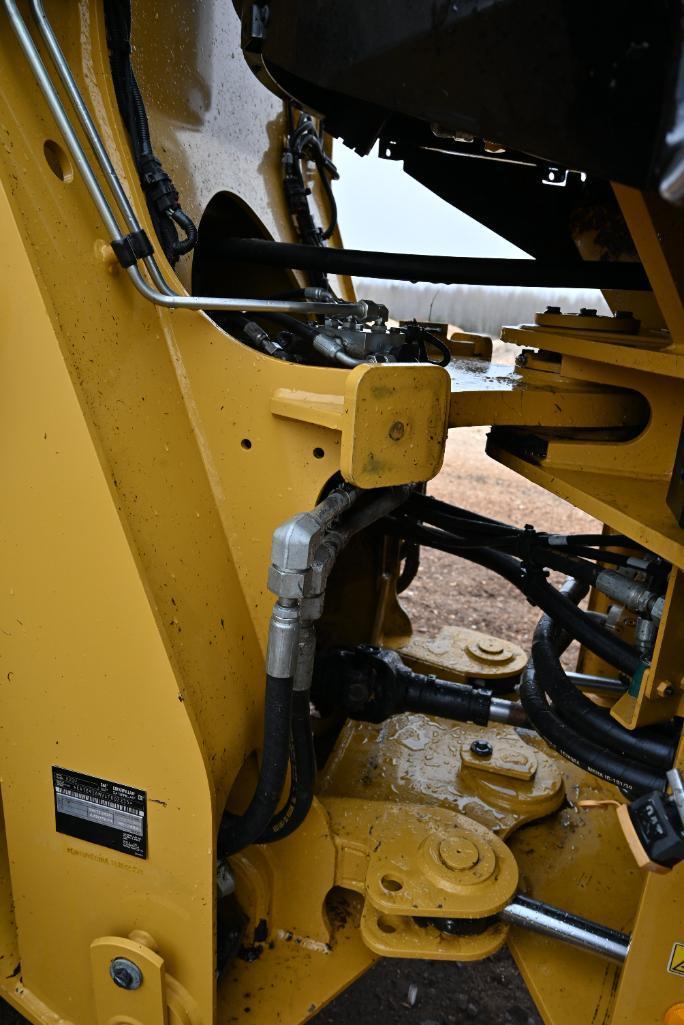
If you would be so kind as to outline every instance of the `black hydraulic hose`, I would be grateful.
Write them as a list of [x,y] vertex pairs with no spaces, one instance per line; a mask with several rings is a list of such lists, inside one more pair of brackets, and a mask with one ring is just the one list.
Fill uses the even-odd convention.
[[409,502],[406,508],[406,513],[416,515],[416,519],[438,528],[450,539],[454,552],[466,547],[483,548],[514,548],[513,554],[526,533],[518,528],[482,521],[475,521],[449,515],[433,507],[422,508]]
[[554,549],[540,546],[534,546],[531,555],[531,559],[536,565],[556,570],[583,583],[592,586],[595,582],[597,577],[602,568],[591,562],[584,561]]
[[259,318],[269,320],[302,337],[310,342],[317,335],[318,329],[313,325],[307,323],[287,314],[274,313],[268,312],[263,312],[258,314]]
[[552,265],[535,260],[441,257],[329,248],[319,246],[284,243],[269,240],[225,238],[216,238],[210,243],[212,255],[220,259],[328,274],[450,284],[516,285],[523,287],[554,286],[640,290],[649,290],[651,286],[641,264],[600,261],[582,261],[568,265]]
[[507,554],[488,548],[461,548],[444,532],[412,523],[404,518],[393,518],[387,521],[388,530],[407,539],[469,560],[497,573],[522,592],[531,603],[537,605],[587,648],[631,678],[636,674],[643,671],[644,665],[636,652],[619,638],[594,623],[589,616],[547,582],[541,570],[534,568],[524,567],[520,561]]
[[398,577],[396,583],[396,589],[398,595],[407,590],[415,578],[420,567],[420,545],[404,542],[405,547],[401,554],[404,564]]
[[508,532],[520,529],[514,526],[461,507],[455,506],[419,492],[414,492],[407,504],[407,511],[419,518],[431,523],[433,514],[456,520],[459,524],[464,522],[472,524],[473,531],[477,528],[488,529],[500,528]]
[[662,728],[644,728],[631,731],[620,725],[605,708],[601,708],[579,691],[568,679],[558,658],[559,632],[557,625],[545,614],[536,628],[532,645],[532,657],[538,674],[558,716],[582,735],[620,755],[653,768],[666,770],[672,767],[676,749],[676,737],[664,735]]
[[[643,550],[643,546],[624,535],[610,534],[570,534],[563,536],[568,545],[596,546],[600,548],[623,547],[629,547]],[[560,535],[551,535],[556,538]]]
[[287,359],[288,355],[276,342],[272,340],[264,330],[250,318],[236,312],[225,312],[218,315],[217,320],[221,327],[250,347],[280,359]]
[[307,816],[313,802],[316,773],[316,761],[310,714],[310,691],[294,691],[292,705],[292,717],[290,747],[290,766],[291,778],[289,794],[285,805],[272,819],[263,835],[258,838],[258,843],[269,843],[285,838],[295,831]]
[[262,757],[257,787],[246,811],[240,815],[225,812],[219,828],[217,849],[219,859],[237,852],[255,842],[263,835],[276,812],[285,780],[289,757],[290,730],[293,690],[293,679],[274,677],[267,674],[266,684]]
[[633,561],[634,557],[618,552],[614,552],[604,549],[596,549],[579,545],[569,544],[561,548],[554,545],[552,551],[560,551],[571,557],[590,559],[602,563],[627,567]]
[[615,635],[595,624],[588,615],[562,594],[557,591],[541,574],[530,573],[525,582],[524,592],[528,598],[556,621],[584,646],[632,679],[636,675],[641,675],[646,667],[636,651]]
[[250,318],[240,313],[231,311],[229,312],[222,312],[218,315],[220,318],[220,324],[224,329],[236,334],[242,335],[247,324],[250,323]]
[[301,287],[270,295],[266,298],[274,300],[303,299],[301,300],[313,299],[317,301],[335,301],[336,298],[333,292],[327,288],[311,288]]
[[541,683],[535,660],[531,658],[524,672],[520,690],[520,699],[529,720],[541,737],[563,757],[587,771],[619,787],[640,793],[666,790],[666,778],[638,763],[621,758],[582,736],[565,723],[551,708]]
[[[494,545],[493,536],[498,533],[508,544],[499,547],[515,548],[514,542],[518,537],[527,543],[530,532],[440,501],[426,495],[414,495],[407,510],[426,522],[458,535],[490,535],[492,539],[482,543],[484,547]],[[563,535],[563,544],[549,542],[549,537],[559,538],[559,535],[537,534],[532,533],[531,540],[535,550],[545,553],[553,551],[556,564],[540,557],[536,561],[571,574],[576,564],[567,562],[567,570],[561,568],[560,560],[563,555],[569,558],[582,558],[619,565],[628,565],[630,557],[621,553],[606,552],[602,548],[636,545],[623,535],[608,535],[592,534]],[[587,581],[592,570],[582,570],[581,565],[578,573],[584,572]],[[596,550],[588,545],[594,545],[602,550]]]

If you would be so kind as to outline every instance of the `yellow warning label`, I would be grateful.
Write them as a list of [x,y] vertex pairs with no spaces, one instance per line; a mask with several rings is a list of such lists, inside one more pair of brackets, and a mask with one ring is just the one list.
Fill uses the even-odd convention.
[[680,976],[684,977],[684,942],[676,942],[673,946],[668,966],[668,972]]

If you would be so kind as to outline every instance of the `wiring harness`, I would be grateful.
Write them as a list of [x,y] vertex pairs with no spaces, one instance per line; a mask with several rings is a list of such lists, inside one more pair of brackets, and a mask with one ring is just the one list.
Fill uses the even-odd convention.
[[105,0],[104,9],[111,70],[118,107],[129,136],[133,156],[155,231],[168,261],[174,266],[180,257],[190,252],[197,243],[198,235],[197,228],[188,214],[183,211],[175,185],[157,157],[153,149],[146,109],[131,62],[131,0]]
[[[337,169],[325,151],[322,131],[318,131],[312,116],[300,110],[295,124],[295,109],[291,101],[287,105],[288,132],[283,149],[282,162],[283,184],[286,201],[300,242],[310,246],[322,246],[333,234],[337,225],[337,207],[330,180],[337,180],[339,176]],[[307,161],[313,163],[317,170],[330,208],[330,221],[326,228],[319,227],[314,221],[309,202],[311,191],[305,181],[303,166]],[[312,285],[328,288],[327,274],[321,271],[312,271],[310,277]]]

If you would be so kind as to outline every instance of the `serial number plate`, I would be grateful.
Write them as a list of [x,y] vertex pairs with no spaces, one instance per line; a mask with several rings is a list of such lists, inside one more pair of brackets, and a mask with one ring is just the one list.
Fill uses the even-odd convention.
[[53,766],[52,770],[57,831],[119,852],[141,858],[147,858],[147,819],[146,792],[129,786]]

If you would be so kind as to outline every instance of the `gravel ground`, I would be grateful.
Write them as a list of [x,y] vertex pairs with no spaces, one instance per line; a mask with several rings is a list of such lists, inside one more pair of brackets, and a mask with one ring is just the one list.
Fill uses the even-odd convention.
[[[543,1025],[510,956],[504,951],[482,963],[462,965],[439,962],[382,961],[314,1018],[316,1025],[367,1025],[378,1020],[400,1025]],[[423,553],[420,573],[402,599],[419,633],[431,632],[444,623],[454,623],[500,635],[527,647],[539,613],[526,603],[513,588],[475,565],[428,551]],[[560,532],[593,530],[596,525],[591,518],[484,456],[486,428],[472,428],[454,433],[449,440],[445,468],[429,489],[432,495],[516,524],[532,523],[539,528]],[[24,1020],[0,1000],[0,1025],[17,1025]]]

